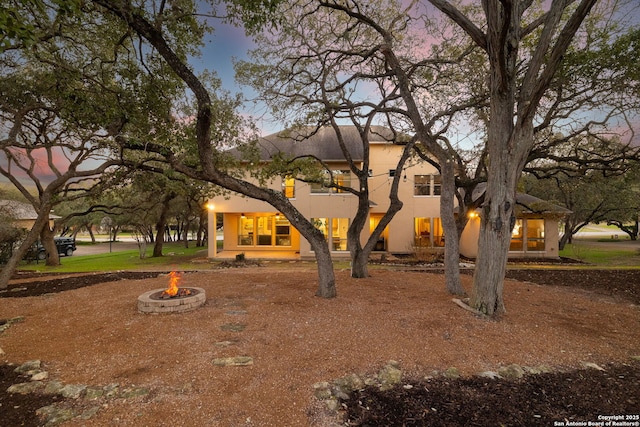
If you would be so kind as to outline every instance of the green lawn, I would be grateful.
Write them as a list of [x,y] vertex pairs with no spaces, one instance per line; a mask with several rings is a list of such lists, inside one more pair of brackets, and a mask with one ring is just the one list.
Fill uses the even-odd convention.
[[[22,264],[19,269],[43,272],[86,272],[132,270],[172,270],[209,269],[216,264],[206,260],[207,253],[206,248],[196,247],[184,248],[184,243],[164,243],[163,257],[152,258],[152,244],[147,249],[147,258],[141,259],[137,250],[133,250],[83,256],[61,257],[61,266],[47,267],[41,262],[37,264],[34,262]],[[622,248],[616,249],[615,244],[605,248],[587,240],[575,240],[573,244],[567,245],[565,249],[560,252],[560,256],[581,260],[591,266],[621,268],[640,268],[640,251]],[[349,268],[348,261],[336,260],[335,264],[337,269]]]
[[605,247],[593,243],[587,240],[574,240],[574,243],[566,245],[565,249],[560,252],[560,256],[576,259],[600,267],[618,267],[640,268],[640,251],[636,249],[628,249],[623,247],[616,249],[614,243]]
[[164,243],[163,248],[163,257],[151,257],[153,246],[149,245],[146,252],[147,258],[141,259],[138,250],[123,251],[92,255],[65,257],[60,257],[61,265],[54,267],[46,267],[43,262],[37,264],[33,262],[21,265],[19,269],[44,272],[84,272],[130,270],[154,270],[158,269],[169,270],[207,269],[209,264],[205,262],[194,263],[194,259],[206,259],[206,248],[196,247],[184,248],[183,242],[177,243]]

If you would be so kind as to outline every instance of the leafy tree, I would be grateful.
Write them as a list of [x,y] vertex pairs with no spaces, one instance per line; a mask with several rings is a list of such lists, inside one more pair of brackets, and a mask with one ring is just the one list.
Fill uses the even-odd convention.
[[[40,237],[47,253],[47,265],[58,264],[58,254],[53,239],[53,232],[48,225],[49,214],[53,207],[65,199],[69,200],[91,191],[91,186],[85,186],[83,180],[89,178],[94,179],[118,162],[104,157],[105,146],[99,141],[107,136],[100,131],[78,131],[68,119],[60,116],[65,114],[62,107],[51,102],[61,94],[46,91],[39,83],[47,82],[46,76],[40,73],[30,76],[24,70],[20,76],[12,75],[1,82],[3,94],[0,109],[8,136],[0,142],[0,152],[4,159],[0,173],[15,186],[36,210],[38,217],[32,229],[21,246],[17,249],[0,276],[0,286],[5,286],[11,271],[34,241]],[[36,193],[31,192],[26,180],[30,181]],[[95,161],[92,167],[86,167],[87,161]],[[35,89],[34,97],[24,95]]]
[[196,247],[203,246],[204,236],[205,238],[208,212],[206,205],[207,201],[215,194],[213,187],[209,184],[192,180],[189,180],[182,183],[179,194],[175,202],[174,216],[176,220],[176,224],[178,231],[178,238],[182,238],[186,249],[189,247],[189,233],[195,231],[197,236],[196,243]]
[[[294,177],[302,181],[320,184],[353,194],[358,198],[357,210],[349,225],[347,239],[352,261],[351,272],[353,277],[367,277],[369,256],[387,225],[402,206],[397,192],[404,165],[411,155],[415,141],[405,133],[400,119],[394,116],[393,107],[397,94],[389,90],[387,85],[388,73],[374,47],[378,40],[365,36],[372,32],[354,19],[349,19],[330,9],[317,9],[302,2],[292,2],[283,7],[283,20],[274,33],[257,38],[258,47],[252,52],[252,62],[237,63],[240,81],[253,87],[260,93],[259,98],[269,106],[275,118],[292,129],[285,135],[300,141],[311,138],[320,133],[336,141],[344,159],[356,180],[348,186],[338,182],[323,159],[308,154],[292,158],[290,153],[275,153],[268,167],[260,165],[267,175]],[[369,173],[370,169],[369,147],[372,140],[404,145],[389,191],[389,207],[363,246],[360,239],[367,220],[370,207]],[[391,26],[394,15],[386,16],[386,9],[380,9],[378,19]],[[369,90],[366,98],[353,89],[364,84]],[[357,148],[347,142],[357,140]]]
[[[127,56],[134,47],[126,34],[126,27],[118,26],[118,22],[105,22],[104,18],[89,11],[79,20],[67,9],[55,2],[35,1],[37,8],[17,1],[13,7],[33,31],[35,42],[29,46],[19,43],[6,49],[0,61],[2,71],[0,79],[2,130],[0,171],[27,199],[39,214],[34,226],[0,275],[0,287],[5,286],[13,270],[29,246],[40,236],[48,255],[47,264],[58,264],[58,256],[53,239],[54,231],[47,226],[49,211],[58,204],[91,194],[101,189],[99,181],[116,176],[105,172],[122,163],[121,152],[114,140],[126,125],[135,124],[138,131],[148,133],[159,125],[168,106],[162,104],[157,92],[139,91],[144,81],[132,70],[130,61],[118,61],[121,55]],[[162,85],[162,79],[156,79],[155,88],[167,93],[172,85]],[[151,124],[148,112],[151,104],[158,113]],[[152,69],[154,64],[145,64]]]
[[6,0],[0,7],[0,53],[6,50],[10,50],[20,47],[29,47],[36,43],[39,39],[51,36],[56,29],[55,26],[50,26],[48,31],[43,32],[43,27],[39,25],[47,20],[35,22],[27,17],[30,14],[24,12],[27,10],[42,17],[48,14],[49,15],[59,16],[66,15],[79,11],[81,4],[80,0],[53,0],[50,2],[39,0],[22,0],[18,1]]
[[[318,261],[319,284],[317,295],[327,298],[336,296],[335,277],[328,245],[322,233],[308,220],[302,216],[281,192],[259,186],[240,178],[242,170],[234,171],[224,153],[231,146],[237,145],[242,123],[233,113],[238,101],[227,97],[214,97],[206,79],[195,74],[188,65],[185,53],[192,53],[204,31],[208,30],[206,25],[195,18],[195,3],[183,1],[179,11],[175,8],[141,8],[128,1],[115,3],[104,0],[94,0],[93,4],[101,6],[108,15],[117,17],[139,37],[139,41],[147,44],[146,48],[152,57],[160,58],[188,88],[193,95],[194,115],[195,120],[190,130],[185,131],[182,146],[171,138],[153,138],[147,137],[143,139],[123,138],[121,142],[129,149],[153,152],[165,158],[174,170],[193,178],[213,183],[223,188],[268,202],[282,213],[310,243]],[[263,7],[271,2],[257,3],[238,2],[243,10],[263,12]],[[180,127],[177,123],[169,129],[173,131]]]
[[[502,285],[514,214],[516,184],[525,163],[537,168],[536,161],[556,154],[558,145],[567,140],[582,141],[598,127],[601,131],[616,118],[626,118],[637,95],[637,71],[634,53],[636,34],[614,20],[602,18],[610,5],[606,4],[580,29],[594,2],[584,1],[572,7],[558,1],[549,6],[517,1],[485,1],[480,9],[472,6],[456,7],[446,1],[429,1],[453,26],[443,24],[432,10],[413,3],[404,8],[394,6],[384,10],[404,25],[393,28],[378,17],[381,7],[373,2],[317,1],[318,6],[343,12],[344,18],[354,20],[348,42],[362,35],[377,40],[363,53],[382,52],[390,83],[399,96],[397,111],[410,122],[417,136],[420,156],[438,168],[442,175],[441,215],[446,236],[459,235],[467,222],[466,213],[483,206],[481,242],[471,304],[490,315],[503,312]],[[458,248],[448,244],[455,239],[448,239],[447,247],[454,250],[444,256],[449,290],[459,289]],[[453,130],[462,125],[467,125],[482,143],[472,148],[464,148],[452,138]],[[458,115],[458,120],[451,120],[435,130],[429,119],[443,105]],[[628,151],[613,155],[594,152],[580,161],[593,167],[628,155]],[[485,180],[489,185],[479,198],[474,189]],[[585,111],[592,110],[598,104],[599,114],[584,119]],[[456,220],[453,214],[453,194],[460,209]],[[371,31],[362,30],[357,23],[366,25]],[[447,81],[449,88],[437,83]],[[462,112],[467,122],[459,120]],[[437,42],[429,41],[430,34]]]
[[535,142],[535,124],[537,115],[545,110],[546,105],[542,103],[577,32],[596,2],[592,0],[583,0],[574,5],[562,2],[552,2],[542,15],[532,16],[526,13],[531,10],[531,2],[517,1],[483,1],[483,21],[475,21],[446,0],[429,0],[432,4],[464,30],[485,53],[489,64],[489,82],[490,103],[488,110],[490,119],[487,130],[487,187],[482,210],[478,257],[471,303],[477,309],[489,315],[498,315],[504,311],[502,292],[506,261],[514,215],[516,185]]
[[20,218],[16,218],[16,213],[11,202],[19,201],[24,204],[22,197],[14,192],[0,189],[0,198],[2,203],[0,203],[0,264],[6,263],[10,258],[13,253],[16,246],[23,239],[27,232],[27,230],[16,225],[16,221]]
[[559,244],[559,249],[563,249],[567,243],[571,243],[573,236],[584,227],[591,223],[605,223],[618,226],[623,232],[627,233],[632,240],[636,240],[638,233],[637,224],[640,211],[640,180],[637,163],[632,162],[624,173],[614,174],[609,170],[592,170],[582,174],[569,174],[566,169],[561,173],[552,174],[542,178],[537,178],[532,174],[524,175],[523,184],[528,194],[543,197],[552,202],[565,207],[572,212],[564,218],[564,233],[561,237]]
[[96,240],[94,233],[94,228],[100,225],[101,220],[104,215],[100,208],[94,205],[92,198],[84,198],[76,200],[68,201],[61,204],[56,207],[56,214],[63,218],[56,221],[61,235],[68,235],[75,239],[82,230],[86,230],[89,234],[92,243],[95,244]]

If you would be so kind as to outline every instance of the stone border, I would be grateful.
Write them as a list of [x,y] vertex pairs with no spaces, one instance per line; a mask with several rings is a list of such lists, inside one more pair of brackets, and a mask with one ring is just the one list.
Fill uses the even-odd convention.
[[151,390],[145,387],[138,387],[134,386],[123,388],[117,383],[110,384],[105,386],[91,386],[83,384],[67,384],[54,380],[49,380],[48,372],[42,369],[41,360],[30,360],[15,368],[14,372],[27,377],[29,381],[12,385],[5,391],[23,395],[32,394],[57,395],[64,399],[47,406],[42,407],[36,410],[36,415],[44,421],[42,425],[55,426],[64,422],[76,419],[83,420],[88,420],[92,417],[103,407],[109,406],[107,402],[117,399],[124,399],[145,398],[150,394]]
[[[363,389],[368,386],[377,387],[381,392],[395,387],[412,388],[411,384],[403,384],[403,373],[399,362],[390,359],[374,376],[364,377],[354,374],[350,374],[332,381],[333,382],[324,381],[313,384],[313,393],[317,401],[323,402],[328,413],[323,425],[330,427],[339,427],[344,425],[344,409],[341,402],[350,399],[353,392]],[[501,366],[495,371],[488,371],[480,372],[472,376],[490,379],[518,380],[528,375],[536,375],[555,372],[562,372],[562,369],[545,365],[533,366],[521,366],[517,364]],[[450,367],[443,371],[433,371],[431,375],[423,376],[424,381],[440,377],[442,378],[455,379],[462,377],[458,369],[454,367]],[[606,370],[596,363],[582,361],[582,369],[593,369],[603,371]],[[640,355],[636,355],[629,358],[640,362]]]
[[184,297],[169,299],[152,299],[151,296],[165,290],[166,289],[157,289],[145,292],[138,297],[138,311],[142,313],[154,314],[167,313],[179,313],[191,311],[204,304],[206,298],[205,289],[196,287],[190,287],[186,288],[195,292],[191,295]]

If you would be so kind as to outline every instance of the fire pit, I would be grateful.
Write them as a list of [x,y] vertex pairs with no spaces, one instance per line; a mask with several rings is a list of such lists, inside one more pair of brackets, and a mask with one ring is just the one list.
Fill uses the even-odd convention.
[[195,287],[177,287],[180,280],[180,274],[176,272],[169,273],[170,280],[168,289],[158,289],[146,292],[138,297],[138,311],[142,313],[177,313],[190,311],[195,309],[204,303],[206,299],[206,295],[204,289]]

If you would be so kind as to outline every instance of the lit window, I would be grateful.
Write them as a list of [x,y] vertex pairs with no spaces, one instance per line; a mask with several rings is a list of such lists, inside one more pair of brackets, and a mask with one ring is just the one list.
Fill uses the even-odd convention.
[[433,240],[434,246],[439,247],[445,247],[445,238],[443,230],[441,218],[433,218]]
[[254,237],[254,216],[246,216],[242,214],[239,221],[238,245],[243,246],[254,246],[253,236]]
[[524,245],[524,225],[522,219],[517,219],[515,223],[511,234],[512,234],[509,251],[523,251]]
[[337,251],[344,251],[348,250],[347,243],[347,233],[349,226],[349,218],[332,218],[332,227],[331,234],[332,238],[331,245],[331,249]]
[[257,245],[262,246],[272,246],[272,220],[275,218],[272,216],[257,216],[257,235],[258,239],[257,241]]
[[280,215],[275,217],[275,246],[291,246],[291,224],[287,219]]
[[287,198],[295,198],[295,179],[289,176],[285,176],[287,177],[283,178],[282,185],[282,189],[283,195]]
[[544,219],[527,219],[526,222],[527,250],[528,251],[545,251],[544,232]]
[[349,226],[349,218],[311,218],[312,224],[319,230],[320,230],[328,241],[330,246],[330,250],[335,251],[344,251],[348,250],[347,241],[347,234]]
[[439,218],[418,217],[414,219],[415,245],[417,247],[444,247],[445,241],[441,219]]
[[256,216],[242,214],[239,219],[238,246],[291,246],[291,226],[289,221],[281,214]]
[[431,219],[424,217],[414,218],[415,244],[416,247],[432,247],[431,236]]

